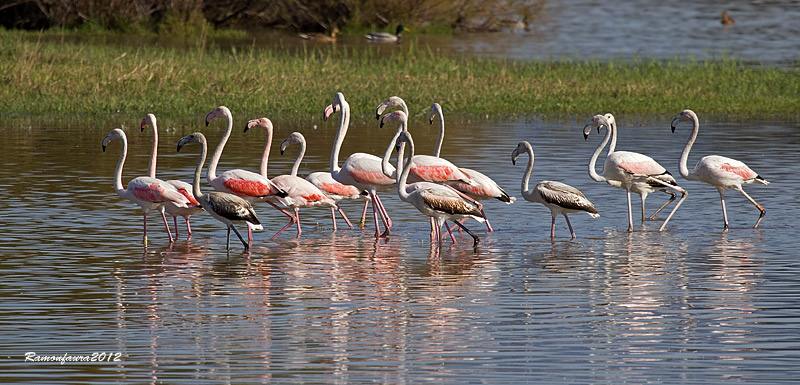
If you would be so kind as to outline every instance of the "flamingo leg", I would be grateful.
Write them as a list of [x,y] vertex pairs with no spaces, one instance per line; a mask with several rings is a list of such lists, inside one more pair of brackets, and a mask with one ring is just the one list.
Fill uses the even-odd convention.
[[299,208],[295,208],[295,216],[297,220],[296,222],[297,226],[297,233],[296,237],[299,239],[302,233],[299,217]]
[[[485,221],[487,226],[487,232],[492,232],[494,231],[490,224],[488,219],[483,209],[483,205],[478,201],[471,197],[456,189],[451,186],[445,184],[445,186],[456,192],[460,196],[472,203],[476,205],[481,213],[481,214]],[[466,220],[466,218],[463,218],[459,221],[463,224]]]
[[276,209],[280,211],[286,215],[294,220],[296,220],[296,219],[293,214],[290,213],[273,202],[268,200],[265,201],[268,203]]
[[240,240],[245,250],[249,250],[250,246],[249,244],[245,242],[243,238],[236,228],[232,225],[228,225],[228,250],[229,248],[229,244],[230,238],[229,236],[231,228]]
[[644,192],[640,194],[641,200],[641,221],[643,225],[645,221],[645,201],[648,194],[645,192]]
[[[185,218],[186,226],[188,235],[187,240],[190,240],[192,236],[191,225],[190,227],[189,217]],[[176,232],[176,238],[177,236],[177,230]]]
[[277,237],[284,231],[287,229],[297,221],[295,217],[293,215],[291,220],[280,230],[274,234],[271,238],[272,239],[273,239]]
[[628,231],[631,232],[633,231],[632,211],[630,190],[628,189],[626,190],[627,196],[627,204],[628,212],[627,210],[628,216]]
[[670,198],[658,209],[650,216],[646,219],[650,220],[654,220],[659,212],[660,212],[665,208],[678,197],[677,196],[674,192],[668,191],[664,191],[669,194],[670,194]]
[[[681,193],[681,198],[670,213],[658,231],[663,231],[666,225],[677,210],[688,196],[688,192],[684,189],[678,186],[671,185],[654,178],[649,178],[652,180],[657,182],[670,189],[677,191]],[[656,213],[662,209],[673,200],[675,199],[675,195],[673,192],[670,200],[656,212]]]
[[445,227],[450,237],[454,244],[458,243],[457,242],[451,230],[451,229],[447,223],[447,221],[443,221]]
[[172,236],[169,226],[168,221],[166,218],[164,209],[162,206],[161,211],[161,215],[167,232],[169,239],[170,243],[172,243],[174,242],[174,238]]
[[332,224],[333,228],[333,232],[337,231],[337,228],[335,214],[335,210],[333,206],[330,207],[331,212]]
[[575,233],[568,217],[566,213],[561,214],[563,215],[566,221],[571,234],[572,239],[574,239],[576,238],[576,234]]
[[487,232],[492,232],[494,231],[490,224],[489,220],[484,211],[482,207],[480,209],[481,214],[484,219],[487,226]]
[[364,206],[362,213],[360,224],[360,227],[363,228],[365,227],[366,221],[366,217],[368,206],[370,202],[370,200],[366,200]]
[[435,234],[435,242],[437,246],[437,248],[442,246],[441,245],[441,227],[443,223],[442,222],[439,218],[433,218],[436,223],[435,224],[434,232]]
[[179,231],[178,227],[177,216],[173,216],[173,220],[175,228],[175,235],[174,237],[176,241],[179,237]]
[[551,233],[550,231],[551,240],[554,239],[554,232],[555,226],[556,216],[557,215],[553,214],[550,216],[552,217],[551,224]]
[[727,215],[725,202],[724,197],[724,192],[723,188],[717,187],[720,197],[723,214],[724,226],[723,232],[726,232],[729,228]]
[[252,234],[252,227],[251,229],[249,225],[248,227],[248,244],[252,244],[253,237]]
[[434,217],[430,217],[430,228],[431,232],[430,234],[431,240],[435,240],[434,239],[436,236],[436,227],[438,223],[437,219]]
[[147,212],[145,211],[143,215],[143,243],[146,249],[147,245]]
[[473,233],[463,225],[457,221],[453,222],[465,231],[471,236],[472,236],[474,240],[473,247],[477,247],[477,246],[479,242],[479,238]]
[[758,219],[756,223],[753,228],[758,228],[758,226],[764,217],[766,213],[766,210],[752,198],[742,189],[740,187],[739,192],[740,192],[753,204],[760,210],[760,214]]
[[392,227],[392,222],[382,203],[382,202],[377,194],[378,193],[374,193],[373,196],[374,201],[376,201],[378,205],[379,211],[380,209],[380,214],[384,223],[384,224],[387,228]]
[[[354,228],[348,218],[342,210],[338,205],[337,203],[336,208],[341,215],[342,217],[348,225],[349,228],[352,229]],[[334,224],[334,230],[336,230],[336,226]],[[332,210],[332,214],[333,216],[333,212]]]

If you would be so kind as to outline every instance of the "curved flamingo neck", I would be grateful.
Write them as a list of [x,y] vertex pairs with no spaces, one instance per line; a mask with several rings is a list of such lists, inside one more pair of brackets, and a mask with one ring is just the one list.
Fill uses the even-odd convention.
[[217,178],[216,170],[223,151],[224,147],[230,136],[232,132],[233,126],[232,116],[230,110],[226,108],[223,108],[223,112],[227,121],[227,126],[226,130],[224,134],[220,140],[212,156],[207,172],[207,180],[210,182]]
[[200,181],[202,169],[207,155],[207,144],[206,139],[202,138],[198,141],[201,145],[201,150],[196,167],[193,179],[192,189],[192,193],[195,199],[199,201],[203,196],[203,195],[200,189]]
[[682,177],[686,179],[690,179],[690,177],[688,169],[687,164],[689,153],[698,135],[699,131],[699,120],[694,112],[690,112],[690,116],[693,124],[693,130],[682,152],[680,159],[679,167],[679,171]]
[[127,190],[123,187],[122,180],[122,172],[127,153],[128,148],[128,144],[126,136],[120,136],[121,146],[121,150],[117,165],[116,166],[114,180],[114,186],[115,190],[118,194],[122,196],[126,194]]
[[589,162],[588,171],[590,178],[598,182],[604,182],[608,180],[605,177],[598,174],[595,169],[596,162],[599,156],[603,149],[609,141],[612,135],[612,130],[610,127],[606,127],[606,133],[603,140],[598,146],[594,152]]
[[272,127],[266,128],[267,133],[267,137],[265,145],[263,152],[259,171],[260,175],[267,179],[268,163],[269,155],[272,142],[273,132]]
[[610,131],[611,129],[611,137],[609,146],[608,151],[606,156],[610,155],[614,153],[617,141],[617,134],[618,134],[616,121],[614,120],[611,124]]
[[349,124],[349,105],[345,100],[340,100],[339,104],[341,109],[339,120],[339,126],[335,137],[333,150],[332,151],[330,161],[330,169],[331,173],[338,173],[341,169],[339,166],[338,161],[340,149],[347,132]]
[[437,102],[433,107],[435,115],[439,118],[439,134],[435,148],[433,154],[436,158],[440,157],[440,154],[443,143],[445,128],[443,113],[441,108]]
[[529,180],[532,173],[534,161],[534,152],[531,145],[527,142],[524,142],[525,147],[529,157],[526,170],[523,176],[521,183],[521,193],[523,198],[530,201],[534,197],[533,191],[529,191]]
[[[401,151],[398,151],[398,171],[402,168],[402,172],[397,173],[397,182],[398,194],[401,199],[405,201],[409,199],[410,195],[407,189],[407,181],[412,165],[414,153],[414,147],[413,140],[407,137],[402,139],[403,143],[408,143],[409,151],[408,156],[404,162]],[[406,167],[401,166],[405,163]]]
[[[402,132],[406,131],[406,121],[402,121],[391,141],[385,153],[381,163],[382,171],[386,176],[391,177],[391,173],[389,170],[389,159],[396,146],[397,141]],[[402,168],[403,162],[402,158],[404,153],[405,142],[403,142],[398,150],[398,161],[397,166],[395,171],[399,173]]]
[[154,178],[156,177],[156,169],[158,146],[158,134],[157,125],[155,117],[151,114],[150,116],[153,134],[152,146],[150,159],[148,169],[148,176]]
[[299,172],[299,167],[306,151],[306,142],[303,138],[299,142],[300,148],[299,152],[296,158],[292,167],[290,175],[293,176],[297,176],[298,170]]

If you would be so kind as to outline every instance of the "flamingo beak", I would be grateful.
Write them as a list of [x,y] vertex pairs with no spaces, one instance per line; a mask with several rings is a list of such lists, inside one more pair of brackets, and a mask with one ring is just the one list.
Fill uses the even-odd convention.
[[680,118],[679,117],[674,119],[673,120],[671,123],[671,129],[672,133],[674,133],[676,128],[676,124],[680,122]]
[[335,109],[333,106],[333,104],[327,105],[324,111],[323,120],[326,121],[328,117],[335,113]]

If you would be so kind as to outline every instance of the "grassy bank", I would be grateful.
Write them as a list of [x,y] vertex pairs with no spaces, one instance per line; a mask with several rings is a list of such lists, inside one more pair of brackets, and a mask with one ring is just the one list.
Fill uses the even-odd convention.
[[379,102],[392,94],[405,98],[414,113],[420,113],[438,100],[449,114],[529,116],[560,116],[606,112],[625,113],[672,113],[688,107],[703,113],[727,114],[744,118],[765,114],[795,116],[800,109],[800,69],[748,68],[733,60],[698,62],[675,59],[666,63],[647,60],[632,63],[584,61],[566,62],[518,62],[483,59],[447,57],[410,44],[390,55],[380,56],[373,50],[353,50],[341,46],[297,52],[282,52],[257,49],[221,49],[202,45],[185,49],[46,42],[28,33],[0,30],[0,110],[12,116],[104,116],[118,114],[139,117],[148,112],[175,117],[193,117],[224,103],[236,114],[265,115],[279,119],[302,119],[310,115],[319,116],[337,90],[346,94],[355,116],[368,116]]

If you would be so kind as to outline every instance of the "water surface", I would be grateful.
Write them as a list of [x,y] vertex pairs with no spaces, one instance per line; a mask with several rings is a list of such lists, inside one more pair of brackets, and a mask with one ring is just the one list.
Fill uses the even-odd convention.
[[[328,209],[303,210],[304,235],[298,240],[290,233],[268,240],[285,220],[267,205],[256,206],[266,230],[258,233],[251,253],[244,253],[234,238],[231,254],[225,252],[224,227],[204,213],[192,217],[194,239],[169,245],[155,215],[149,222],[151,244],[142,248],[140,209],[115,195],[111,181],[120,146],[116,142],[102,153],[100,139],[121,121],[61,122],[35,119],[4,121],[0,146],[0,269],[5,272],[0,288],[0,377],[4,383],[118,383],[460,383],[610,383],[680,382],[697,383],[791,383],[800,379],[800,270],[795,251],[798,209],[796,150],[800,141],[796,122],[774,121],[740,123],[701,115],[702,129],[689,163],[706,154],[721,154],[744,161],[773,183],[746,188],[768,211],[759,229],[751,229],[759,213],[738,192],[727,193],[731,230],[723,234],[718,194],[710,185],[677,179],[691,194],[663,233],[656,231],[662,222],[636,223],[636,232],[627,233],[624,192],[589,180],[586,170],[589,155],[601,138],[594,134],[585,142],[580,130],[590,117],[575,117],[573,121],[473,121],[449,117],[443,155],[455,163],[487,173],[519,200],[515,203],[484,202],[496,231],[488,235],[477,222],[467,222],[483,239],[475,250],[465,234],[438,250],[430,246],[427,220],[388,189],[381,194],[396,224],[389,239],[375,241],[372,227],[331,233]],[[579,238],[570,241],[564,220],[558,218],[555,241],[549,240],[549,211],[520,198],[519,185],[526,157],[512,167],[509,156],[519,140],[530,140],[537,154],[533,180],[556,179],[578,187],[595,203],[602,217],[570,216]],[[638,118],[617,116],[621,131],[618,149],[647,153],[677,175],[677,160],[690,128],[682,125],[674,135],[668,128],[673,115]],[[197,147],[174,153],[178,138],[202,127],[196,122],[164,122],[160,125],[175,130],[161,133],[159,176],[188,180],[196,162]],[[276,121],[275,142],[300,129],[311,142],[301,173],[326,169],[336,122],[289,126]],[[257,169],[265,133],[235,130],[219,168]],[[375,120],[355,120],[342,152],[383,153],[392,128],[379,129]],[[150,135],[138,131],[138,118],[126,123],[131,149],[122,180],[145,174]],[[44,355],[120,353],[119,362],[69,363],[24,362],[26,351]],[[430,153],[437,132],[421,117],[413,117],[410,128],[421,153]],[[288,172],[294,148],[282,157],[274,146],[269,175]],[[214,145],[223,132],[220,123],[202,129]],[[351,220],[359,216],[361,202],[342,203]],[[648,200],[648,213],[659,206],[667,195],[654,193]]]

